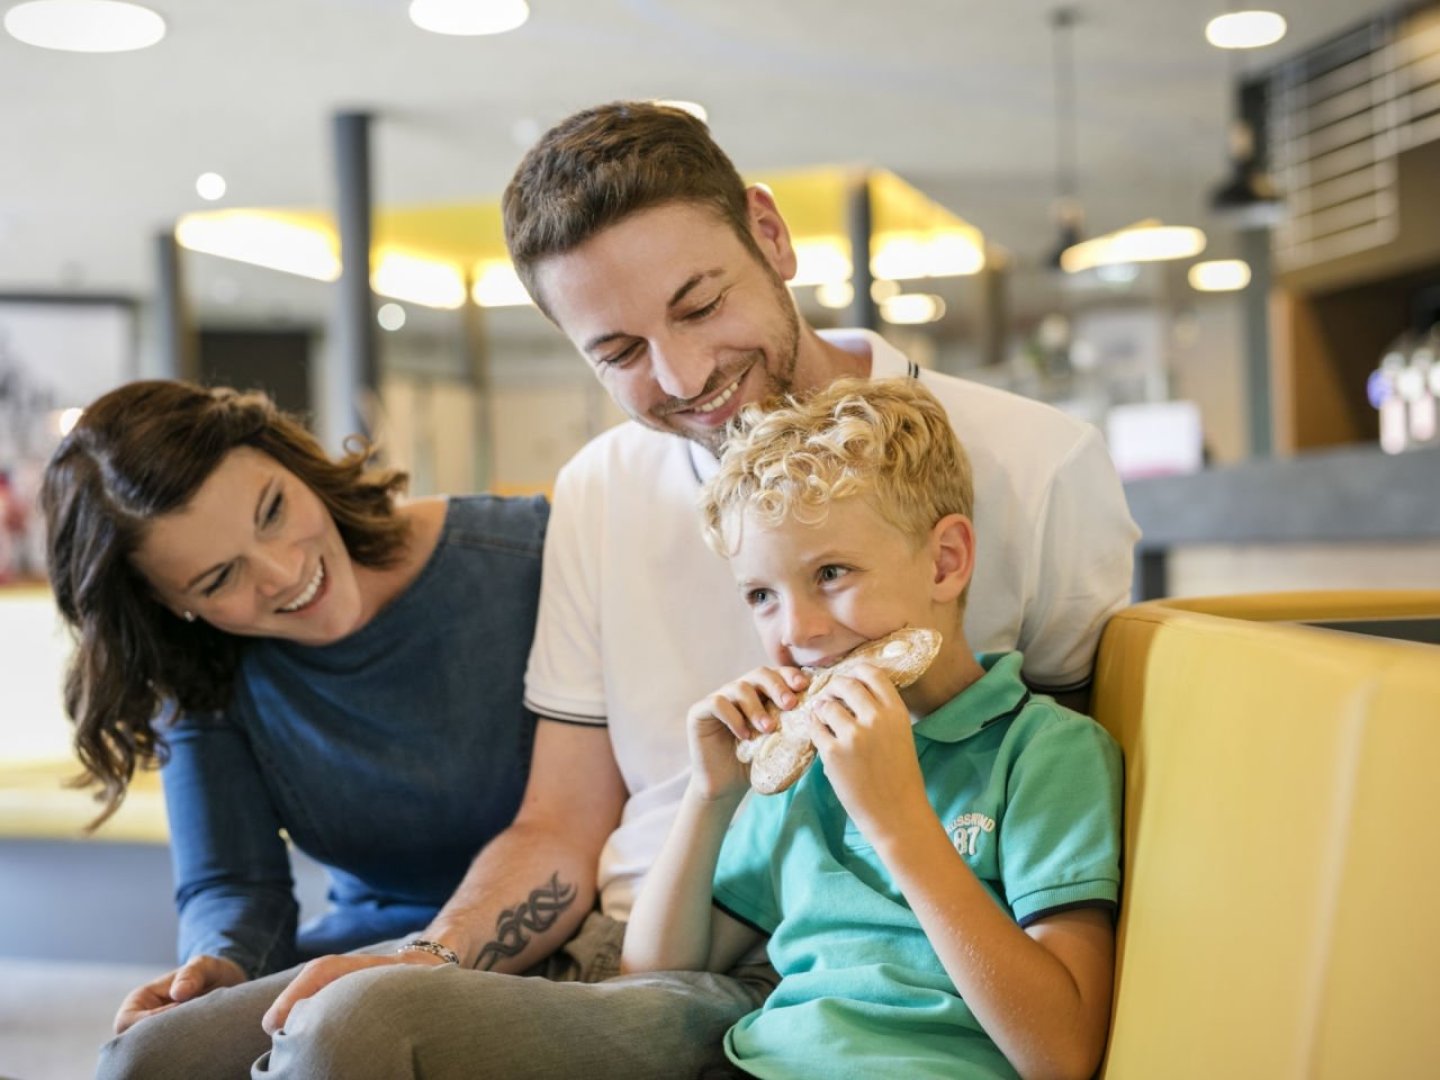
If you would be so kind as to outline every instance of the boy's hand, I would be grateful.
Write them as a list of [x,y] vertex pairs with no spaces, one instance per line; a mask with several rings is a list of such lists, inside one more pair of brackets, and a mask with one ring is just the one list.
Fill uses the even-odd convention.
[[878,846],[890,831],[906,828],[911,820],[922,820],[921,814],[931,814],[915,748],[910,713],[891,681],[873,665],[863,664],[847,676],[836,676],[826,685],[812,711],[812,736],[828,777],[846,811],[865,837]]
[[766,707],[768,701],[783,710],[798,704],[798,694],[809,684],[809,677],[798,667],[761,667],[722,687],[693,705],[686,716],[692,771],[691,785],[702,798],[715,799],[744,790],[749,783],[746,767],[736,757],[735,742],[774,730],[774,721]]

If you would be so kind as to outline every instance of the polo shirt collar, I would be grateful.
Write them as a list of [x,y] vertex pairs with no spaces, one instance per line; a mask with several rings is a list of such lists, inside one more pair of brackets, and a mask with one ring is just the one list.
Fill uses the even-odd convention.
[[945,704],[915,724],[913,731],[931,740],[952,743],[968,738],[993,723],[1013,715],[1025,704],[1029,693],[1020,676],[1023,654],[1018,651],[980,655],[977,659],[986,672],[983,676]]

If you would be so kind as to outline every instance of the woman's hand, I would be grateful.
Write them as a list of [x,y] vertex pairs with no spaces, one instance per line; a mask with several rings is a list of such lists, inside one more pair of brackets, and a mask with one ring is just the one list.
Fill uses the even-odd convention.
[[114,1019],[114,1031],[118,1035],[146,1017],[162,1012],[219,988],[237,985],[248,980],[245,973],[234,961],[216,956],[202,955],[193,958],[180,967],[132,991],[124,1000]]
[[760,667],[700,700],[688,711],[687,724],[692,770],[692,786],[703,799],[717,799],[744,789],[749,783],[746,768],[735,755],[735,742],[773,731],[776,723],[767,708],[767,702],[782,710],[793,708],[799,701],[798,695],[809,683],[809,677],[797,667]]
[[887,831],[903,831],[914,816],[931,815],[917,756],[910,713],[890,679],[871,664],[861,664],[850,675],[833,677],[825,686],[813,708],[811,734],[829,780],[850,818],[872,844],[879,844]]

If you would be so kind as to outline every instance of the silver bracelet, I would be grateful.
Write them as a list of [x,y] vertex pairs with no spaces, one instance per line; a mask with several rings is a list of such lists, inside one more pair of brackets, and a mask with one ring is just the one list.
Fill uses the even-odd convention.
[[399,946],[396,951],[396,955],[408,951],[421,951],[437,957],[447,964],[460,965],[460,959],[457,953],[443,944],[433,941],[422,939],[415,939]]

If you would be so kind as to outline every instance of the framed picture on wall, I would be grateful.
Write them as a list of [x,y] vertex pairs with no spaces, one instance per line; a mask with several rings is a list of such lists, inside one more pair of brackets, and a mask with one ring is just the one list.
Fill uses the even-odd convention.
[[81,408],[100,394],[138,375],[137,327],[134,302],[124,298],[55,298],[0,295],[0,583],[43,574],[43,541],[35,506],[44,465]]

